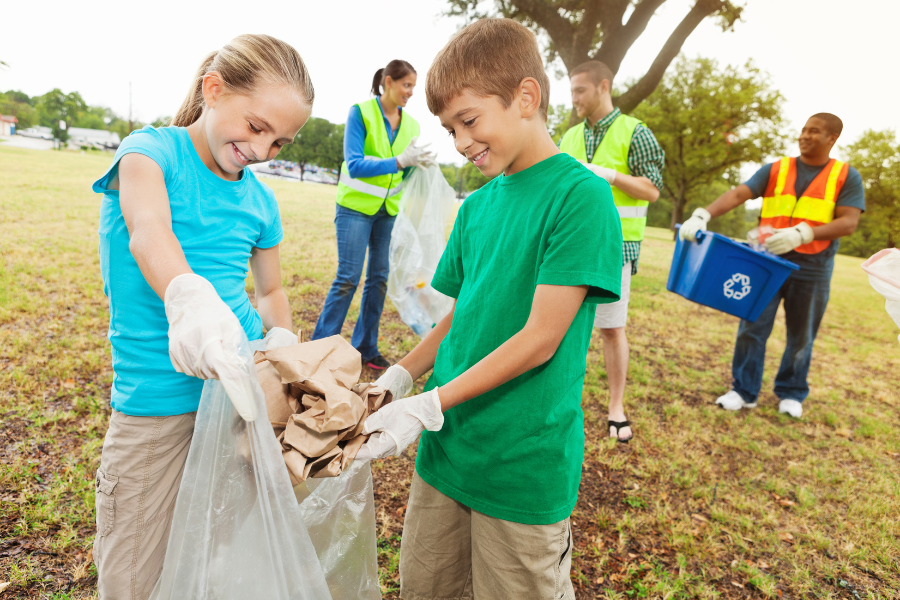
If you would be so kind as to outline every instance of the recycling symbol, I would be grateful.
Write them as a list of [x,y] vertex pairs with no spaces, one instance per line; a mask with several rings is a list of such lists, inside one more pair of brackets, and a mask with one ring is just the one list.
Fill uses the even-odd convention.
[[732,298],[736,300],[741,300],[750,293],[751,289],[750,280],[749,276],[739,273],[734,273],[731,278],[725,281],[724,286],[724,295],[728,298]]

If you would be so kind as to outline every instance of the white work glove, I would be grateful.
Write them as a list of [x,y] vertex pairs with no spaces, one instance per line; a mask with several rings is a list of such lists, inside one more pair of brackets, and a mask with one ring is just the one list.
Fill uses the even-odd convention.
[[273,327],[272,329],[268,330],[265,339],[265,349],[267,350],[299,344],[298,336],[287,329],[279,327]]
[[359,451],[355,460],[366,461],[398,455],[417,439],[423,430],[436,431],[440,430],[444,421],[437,387],[427,392],[390,403],[366,419],[362,434],[372,434]]
[[413,166],[424,167],[432,166],[436,157],[435,153],[425,150],[430,145],[418,146],[416,144],[418,138],[416,137],[411,139],[410,143],[406,148],[396,159],[400,168],[415,167]]
[[779,255],[784,254],[798,247],[798,246],[812,242],[814,238],[814,234],[811,226],[804,222],[802,222],[797,225],[792,227],[781,229],[775,229],[774,233],[765,240],[764,244],[767,250],[773,254]]
[[617,171],[614,169],[597,165],[580,160],[578,161],[595,174],[604,179],[610,184],[612,185],[616,179]]
[[256,408],[246,365],[239,355],[239,349],[242,341],[246,336],[240,323],[230,308],[222,301],[212,284],[204,278],[193,273],[178,275],[169,284],[164,295],[165,312],[169,323],[169,356],[175,370],[202,379],[219,379],[223,384],[238,413],[246,420],[253,420],[256,415]]
[[696,209],[690,218],[683,222],[679,230],[681,239],[688,241],[696,241],[696,235],[698,231],[707,231],[707,225],[711,218],[710,214],[706,209],[701,207]]
[[413,381],[411,376],[406,369],[399,365],[393,365],[386,370],[373,384],[391,391],[393,400],[399,400],[408,396],[413,386]]

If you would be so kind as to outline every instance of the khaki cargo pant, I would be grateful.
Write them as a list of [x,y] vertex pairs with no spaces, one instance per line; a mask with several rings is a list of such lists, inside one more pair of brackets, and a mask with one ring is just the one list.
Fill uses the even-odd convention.
[[93,556],[98,572],[98,590],[100,600],[147,600],[162,570],[175,502],[193,433],[196,413],[164,417],[136,417],[113,411],[103,446],[100,466],[96,478],[96,513],[97,533],[93,548]]
[[526,525],[493,518],[473,510],[444,495],[428,484],[415,473],[413,477],[401,542],[400,563],[400,597],[407,600],[574,600],[574,591],[570,578],[573,543],[568,519],[551,525]]

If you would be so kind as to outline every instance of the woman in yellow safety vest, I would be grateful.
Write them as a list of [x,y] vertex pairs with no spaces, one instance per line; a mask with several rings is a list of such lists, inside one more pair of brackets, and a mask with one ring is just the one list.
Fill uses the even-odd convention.
[[377,348],[379,324],[386,293],[389,270],[389,248],[394,219],[398,212],[404,178],[411,167],[433,165],[434,154],[415,144],[420,132],[419,125],[404,109],[415,89],[417,73],[407,61],[393,60],[374,74],[371,92],[376,97],[351,107],[344,133],[344,157],[337,191],[336,226],[338,252],[337,272],[312,336],[313,340],[340,334],[348,310],[360,280],[367,249],[369,259],[359,316],[350,342],[361,353],[363,364],[379,370],[389,366]]

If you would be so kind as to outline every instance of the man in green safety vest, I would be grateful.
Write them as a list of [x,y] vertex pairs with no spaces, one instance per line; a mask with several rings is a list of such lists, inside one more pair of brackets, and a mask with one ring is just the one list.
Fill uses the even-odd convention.
[[625,330],[632,275],[636,273],[649,203],[657,200],[663,182],[664,152],[650,130],[639,120],[624,114],[613,106],[611,91],[613,74],[607,65],[598,61],[589,61],[578,66],[570,72],[571,91],[574,109],[583,121],[567,131],[560,142],[560,149],[584,163],[586,167],[609,183],[621,220],[623,236],[623,266],[621,300],[611,304],[598,305],[594,325],[601,330],[610,397],[608,419],[609,435],[624,443],[634,437],[624,411],[624,394],[629,352]]

